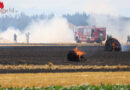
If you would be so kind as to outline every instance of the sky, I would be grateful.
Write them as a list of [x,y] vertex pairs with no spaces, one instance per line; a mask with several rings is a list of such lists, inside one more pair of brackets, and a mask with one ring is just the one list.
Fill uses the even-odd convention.
[[[130,17],[130,0],[0,0],[1,1],[3,1],[5,6],[5,9],[13,9],[18,12],[15,13],[19,13],[23,12],[27,14],[28,15],[39,14],[44,13],[49,14],[54,13],[54,14],[59,16],[63,14],[73,14],[77,12],[82,13],[84,12],[88,14],[105,14],[117,16],[123,16]],[[12,12],[8,12],[7,14],[14,13]]]

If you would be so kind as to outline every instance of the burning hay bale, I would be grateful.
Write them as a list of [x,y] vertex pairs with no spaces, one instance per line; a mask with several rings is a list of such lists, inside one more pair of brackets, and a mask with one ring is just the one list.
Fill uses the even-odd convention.
[[85,56],[83,55],[86,54],[82,51],[81,51],[76,47],[73,51],[69,51],[68,56],[67,54],[67,59],[70,61],[81,61],[85,60]]
[[109,40],[108,38],[105,44],[105,51],[121,51],[121,44],[120,43],[117,39],[113,38],[109,38]]

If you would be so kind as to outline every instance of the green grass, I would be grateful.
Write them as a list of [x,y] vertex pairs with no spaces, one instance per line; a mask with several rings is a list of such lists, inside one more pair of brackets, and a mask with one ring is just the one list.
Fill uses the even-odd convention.
[[34,88],[36,87],[30,88],[29,87],[23,88],[11,88],[13,87],[8,88],[4,88],[0,87],[0,90],[130,90],[130,85],[103,85],[103,84],[99,86],[91,85],[85,85],[79,86],[81,85],[67,87],[59,86],[53,86],[42,88],[44,87],[40,88]]

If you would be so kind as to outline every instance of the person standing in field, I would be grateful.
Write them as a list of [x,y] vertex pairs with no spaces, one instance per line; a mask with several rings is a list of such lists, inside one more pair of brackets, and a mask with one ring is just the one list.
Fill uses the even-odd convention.
[[29,32],[25,34],[26,36],[26,40],[28,44],[29,42],[29,40],[30,36],[29,38],[30,34]]
[[17,43],[17,36],[18,35],[14,34],[14,42]]

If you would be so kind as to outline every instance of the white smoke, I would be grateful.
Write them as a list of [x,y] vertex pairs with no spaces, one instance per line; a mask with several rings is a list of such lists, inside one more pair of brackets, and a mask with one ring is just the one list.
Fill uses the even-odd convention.
[[[0,38],[4,39],[2,40],[7,40],[7,44],[9,42],[10,43],[14,41],[14,34],[19,35],[20,35],[21,38],[21,34],[20,30],[16,29],[15,29],[12,27],[9,28],[5,31],[0,33]],[[19,37],[18,39],[20,39]]]
[[13,41],[14,39],[14,34],[18,35],[17,36],[17,41],[20,42],[26,43],[24,42],[26,42],[26,38],[25,34],[29,32],[30,34],[30,43],[71,43],[75,42],[74,39],[74,37],[73,30],[70,29],[69,24],[66,19],[60,17],[56,17],[50,20],[46,19],[48,20],[40,20],[34,21],[23,31],[25,32],[20,32],[20,30],[12,28],[8,28],[5,32],[1,33],[0,36],[6,39],[12,41],[10,42],[15,42]]
[[84,9],[86,10],[83,10],[87,13],[100,14],[112,15],[116,16],[114,15],[118,15],[117,8],[116,9],[115,4],[114,6],[111,0],[86,0],[85,6]]
[[112,37],[116,38],[122,43],[126,43],[127,39],[127,36],[130,35],[130,21],[127,21],[120,17],[115,16],[103,15],[91,15],[88,22],[89,22],[90,25],[94,25],[98,27],[106,27],[107,35],[112,35]]
[[[106,30],[108,35],[112,35],[112,37],[117,38],[120,42],[125,43],[126,43],[127,39],[127,36],[130,35],[130,29],[129,31],[130,26],[130,22],[122,19],[123,18],[119,16],[119,7],[126,7],[124,6],[119,6],[116,4],[111,2],[114,2],[110,0],[88,0],[88,2],[86,6],[85,11],[91,13],[91,14],[89,18],[88,23],[91,25],[95,25],[97,27],[106,27]],[[128,3],[124,1],[123,1],[123,3]]]

